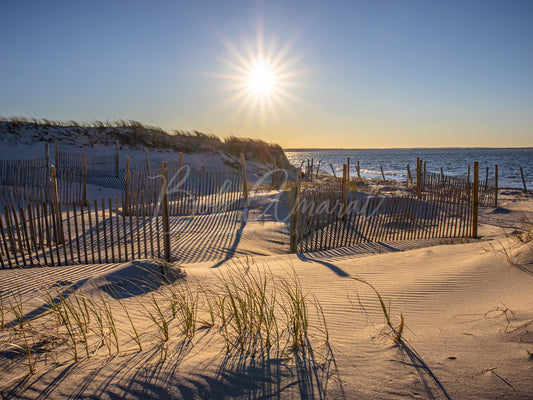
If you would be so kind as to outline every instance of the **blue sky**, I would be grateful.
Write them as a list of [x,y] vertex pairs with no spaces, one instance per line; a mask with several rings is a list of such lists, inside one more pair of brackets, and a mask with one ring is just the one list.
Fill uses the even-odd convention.
[[[520,146],[533,146],[533,1],[250,1],[20,1],[3,0],[0,4],[0,115],[81,121],[132,119],[167,129],[196,130],[217,134],[259,138],[288,147],[361,147]],[[247,88],[247,72],[258,55],[272,66],[275,84],[271,94],[260,95]]]

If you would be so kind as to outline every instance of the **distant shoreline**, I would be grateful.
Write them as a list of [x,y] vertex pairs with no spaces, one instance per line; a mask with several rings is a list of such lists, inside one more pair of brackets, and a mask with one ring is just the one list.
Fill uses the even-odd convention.
[[283,148],[283,152],[299,152],[322,151],[358,151],[377,150],[381,151],[386,150],[394,151],[409,150],[427,150],[431,151],[438,150],[522,150],[532,150],[533,147],[529,147],[524,147],[417,147],[395,148],[389,148],[385,147],[381,148]]

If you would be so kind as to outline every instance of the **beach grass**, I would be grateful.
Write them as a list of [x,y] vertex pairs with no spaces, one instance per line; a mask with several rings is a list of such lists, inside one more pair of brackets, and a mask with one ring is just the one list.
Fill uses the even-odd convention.
[[[289,354],[310,345],[309,334],[310,326],[309,309],[315,310],[319,321],[316,332],[324,337],[323,342],[329,342],[325,313],[317,299],[312,299],[302,287],[294,270],[285,277],[277,276],[266,266],[258,267],[251,258],[237,262],[216,275],[215,283],[210,285],[191,279],[168,280],[168,276],[161,274],[161,286],[125,301],[108,285],[92,288],[52,287],[42,291],[38,298],[44,305],[39,315],[30,317],[31,313],[25,314],[24,301],[20,291],[13,292],[7,308],[3,297],[1,312],[4,332],[11,330],[14,334],[8,345],[24,353],[29,373],[34,373],[36,368],[43,359],[43,352],[34,357],[31,345],[39,339],[54,344],[47,350],[56,352],[54,358],[60,363],[78,363],[95,355],[113,357],[128,349],[143,352],[155,343],[165,355],[170,341],[193,341],[199,329],[208,328],[207,332],[222,339],[222,349],[227,353],[236,352],[251,355],[275,347],[277,354]],[[7,322],[8,314],[15,316],[11,327]],[[30,323],[35,324],[38,329],[30,329]]]

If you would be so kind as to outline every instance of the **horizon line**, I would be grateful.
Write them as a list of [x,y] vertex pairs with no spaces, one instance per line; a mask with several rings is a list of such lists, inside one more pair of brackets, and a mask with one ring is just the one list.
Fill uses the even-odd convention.
[[358,148],[348,148],[334,147],[330,148],[326,147],[304,147],[300,148],[296,147],[282,147],[283,151],[293,151],[297,152],[306,151],[340,151],[363,150],[459,150],[463,149],[480,150],[501,149],[499,150],[510,149],[533,149],[533,146],[507,146],[503,147],[493,146],[484,146],[480,147],[476,146],[446,146],[440,147],[380,147]]

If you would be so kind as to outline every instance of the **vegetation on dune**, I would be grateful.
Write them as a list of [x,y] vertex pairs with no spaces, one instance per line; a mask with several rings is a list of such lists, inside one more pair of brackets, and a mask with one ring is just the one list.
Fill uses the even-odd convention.
[[19,138],[23,134],[35,141],[52,141],[56,138],[73,144],[77,143],[77,137],[84,136],[89,145],[107,145],[118,141],[123,145],[133,147],[142,147],[150,149],[162,149],[188,153],[206,152],[211,153],[222,152],[229,155],[239,156],[242,151],[247,159],[269,164],[275,162],[280,167],[289,168],[290,164],[285,155],[280,145],[267,143],[261,140],[231,136],[222,140],[218,136],[197,131],[193,132],[174,130],[170,133],[158,126],[148,126],[133,120],[105,121],[94,121],[90,123],[79,123],[75,121],[53,121],[45,119],[30,119],[22,117],[12,117],[10,118],[0,118],[0,140],[9,134]]

